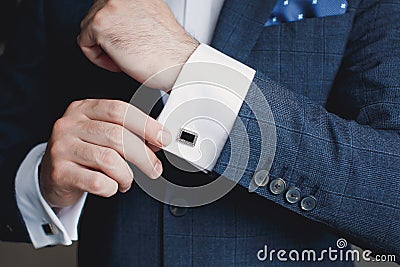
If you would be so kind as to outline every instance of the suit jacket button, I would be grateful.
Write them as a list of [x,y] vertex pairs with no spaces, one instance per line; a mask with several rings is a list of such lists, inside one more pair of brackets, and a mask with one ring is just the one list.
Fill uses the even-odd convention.
[[287,201],[292,204],[297,203],[300,201],[301,196],[301,192],[299,188],[293,187],[291,188],[287,191],[285,196]]
[[285,191],[286,187],[286,184],[284,180],[280,178],[278,178],[274,180],[270,183],[270,190],[272,194],[276,195],[280,194]]
[[181,217],[185,215],[187,213],[188,209],[189,208],[184,207],[180,207],[172,206],[170,204],[169,209],[170,213],[174,216],[177,217]]
[[308,196],[304,198],[303,198],[301,202],[301,208],[305,211],[309,211],[313,210],[316,206],[316,198],[313,196]]
[[269,181],[269,175],[268,171],[264,170],[259,170],[261,171],[257,171],[253,176],[253,180],[256,185],[260,187],[263,187],[267,185]]

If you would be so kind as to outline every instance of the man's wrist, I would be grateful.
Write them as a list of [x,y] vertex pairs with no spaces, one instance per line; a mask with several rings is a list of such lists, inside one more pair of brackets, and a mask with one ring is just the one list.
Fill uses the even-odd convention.
[[183,50],[181,50],[181,58],[180,62],[177,62],[177,64],[183,64],[187,62],[190,57],[200,45],[200,44],[198,41],[187,34],[186,35],[186,36],[182,38],[182,39],[180,42],[182,45]]
[[155,74],[155,78],[156,80],[158,75],[164,82],[160,83],[161,87],[160,89],[166,92],[170,91],[173,87],[181,71],[184,64],[188,61],[191,56],[197,49],[201,45],[198,41],[186,34],[182,39],[178,41],[179,45],[176,46],[169,49],[168,57],[169,59],[164,62],[160,62],[160,66],[157,68],[158,70]]

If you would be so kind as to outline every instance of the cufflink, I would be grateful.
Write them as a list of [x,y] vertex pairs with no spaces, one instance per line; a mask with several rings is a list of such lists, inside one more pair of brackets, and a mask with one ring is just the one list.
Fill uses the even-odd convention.
[[182,128],[179,133],[179,134],[176,140],[184,144],[194,147],[198,138],[198,134],[192,131],[185,129]]
[[42,228],[45,234],[48,235],[53,235],[55,234],[55,230],[53,226],[50,224],[42,224]]

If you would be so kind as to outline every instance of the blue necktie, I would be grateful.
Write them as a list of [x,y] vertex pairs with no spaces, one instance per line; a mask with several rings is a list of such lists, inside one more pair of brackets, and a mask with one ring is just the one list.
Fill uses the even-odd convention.
[[349,3],[345,0],[279,0],[275,6],[269,19],[264,25],[267,26],[296,21],[308,18],[322,17],[336,15],[345,14]]

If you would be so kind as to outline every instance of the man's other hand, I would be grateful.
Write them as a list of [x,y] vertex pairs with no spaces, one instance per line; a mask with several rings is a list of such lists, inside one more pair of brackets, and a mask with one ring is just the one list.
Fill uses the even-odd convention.
[[110,197],[118,191],[125,192],[130,189],[133,179],[133,174],[125,159],[131,162],[152,179],[160,176],[162,172],[162,165],[149,146],[155,146],[160,147],[168,145],[171,141],[171,136],[168,130],[164,129],[162,125],[136,108],[125,102],[113,100],[84,100],[71,103],[65,113],[55,124],[41,165],[40,180],[40,186],[42,194],[50,206],[60,208],[75,204],[85,191],[90,193],[105,197]]
[[[197,47],[199,43],[185,32],[163,0],[96,0],[81,24],[81,32],[78,38],[78,43],[85,55],[96,65],[111,71],[122,71],[141,83],[163,70],[174,66],[184,64]],[[147,85],[158,89],[167,90],[171,89],[176,79],[180,69],[175,70],[159,79],[155,79]]]

